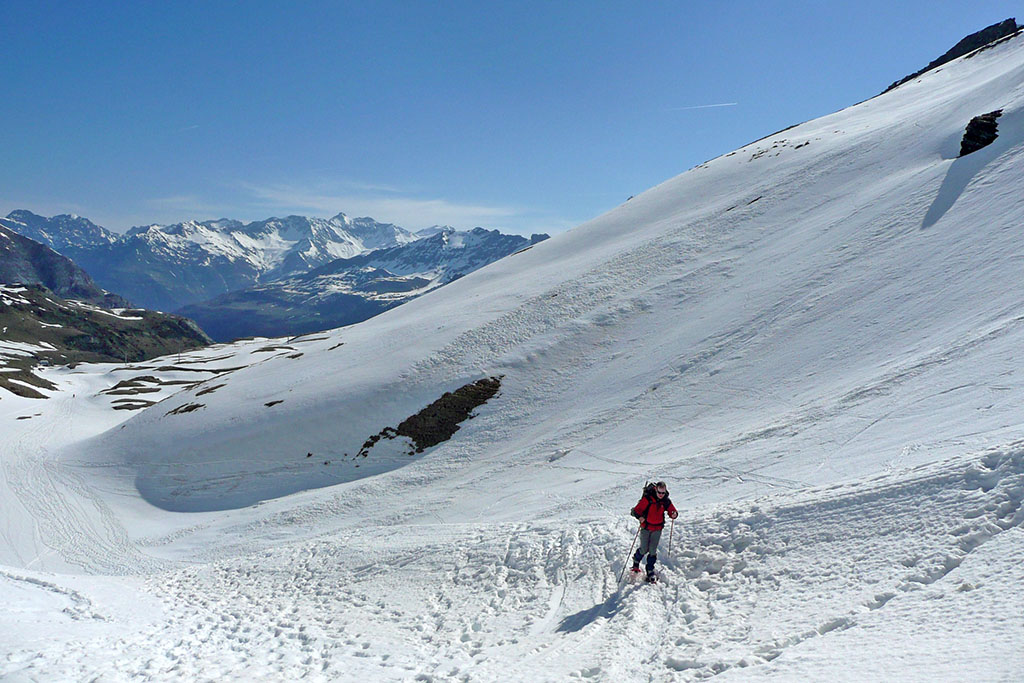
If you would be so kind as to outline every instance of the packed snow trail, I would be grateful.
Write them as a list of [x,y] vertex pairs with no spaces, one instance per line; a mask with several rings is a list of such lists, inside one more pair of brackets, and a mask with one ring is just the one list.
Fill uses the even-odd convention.
[[[249,555],[150,576],[139,591],[163,602],[163,616],[137,632],[83,641],[73,633],[57,634],[37,652],[12,652],[0,666],[0,673],[61,678],[235,679],[288,676],[325,680],[555,680],[576,677],[610,680],[697,680],[756,667],[788,678],[824,673],[819,656],[839,656],[834,640],[907,642],[891,673],[918,670],[922,680],[962,665],[985,676],[1023,666],[1024,615],[1013,607],[1023,601],[1024,443],[1011,448],[934,464],[878,479],[685,513],[677,520],[673,554],[663,556],[664,583],[651,586],[616,581],[633,531],[632,519],[568,519],[548,523],[391,526],[361,525],[329,538],[285,544]],[[884,661],[843,651],[851,666],[885,668]],[[943,640],[942,655],[915,647],[917,638]],[[980,604],[1003,612],[1005,618],[994,622]],[[904,627],[908,622],[928,625],[917,635]],[[1006,537],[1008,555],[990,554]],[[957,611],[951,622],[936,619],[947,610]],[[965,638],[964,624],[978,629]]]
[[[70,396],[56,396],[48,415],[36,418],[7,445],[2,462],[2,489],[8,499],[6,505],[21,507],[27,515],[9,511],[8,520],[22,520],[23,527],[32,524],[34,529],[23,528],[16,533],[32,535],[35,555],[24,564],[30,568],[41,558],[51,554],[54,558],[44,564],[51,567],[61,566],[93,573],[127,574],[154,570],[160,565],[139,551],[129,539],[121,523],[96,489],[87,482],[79,472],[56,459],[52,451],[74,436],[75,409],[81,404]],[[20,542],[7,547],[19,547]]]
[[[58,456],[58,452],[87,435],[121,424],[129,414],[116,409],[126,398],[116,390],[122,383],[141,380],[148,385],[141,395],[154,402],[178,392],[183,387],[221,374],[233,366],[267,361],[266,340],[255,340],[226,351],[223,345],[155,360],[153,364],[115,365],[87,365],[76,368],[49,368],[50,376],[59,389],[46,401],[8,397],[0,407],[0,418],[7,422],[0,466],[0,539],[0,563],[40,570],[81,571],[88,573],[121,575],[147,573],[168,566],[168,562],[139,547],[149,534],[135,527],[135,540],[126,531],[123,511],[114,511],[118,493],[96,483],[93,471],[70,466]],[[203,522],[193,515],[184,528]],[[138,505],[143,515],[153,511]],[[162,530],[164,525],[157,523],[153,529]],[[295,350],[283,345],[284,353]]]

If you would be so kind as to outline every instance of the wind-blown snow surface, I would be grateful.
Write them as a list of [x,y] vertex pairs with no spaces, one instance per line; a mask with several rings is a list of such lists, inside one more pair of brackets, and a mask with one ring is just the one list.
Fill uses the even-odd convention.
[[[1019,37],[943,67],[878,98],[763,139],[660,185],[608,214],[360,325],[301,339],[220,347],[137,369],[53,370],[45,375],[62,390],[46,402],[4,397],[0,407],[14,437],[4,440],[1,598],[14,607],[0,616],[0,674],[28,678],[490,680],[901,679],[1016,680],[1024,666],[1024,419],[1024,381],[1015,358],[1024,341],[1023,223],[1024,39]],[[386,440],[354,460],[366,438],[396,424],[446,392],[481,377],[501,375],[502,390],[448,442],[411,459]],[[662,543],[663,585],[617,584],[635,528],[626,514],[647,478],[665,479],[682,514]],[[204,380],[125,420],[98,391],[131,373],[189,373]],[[997,142],[963,159],[954,158],[967,120],[1002,108]]]

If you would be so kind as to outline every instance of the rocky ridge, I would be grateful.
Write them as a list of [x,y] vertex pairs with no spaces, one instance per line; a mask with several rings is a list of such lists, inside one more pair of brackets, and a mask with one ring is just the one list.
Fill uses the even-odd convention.
[[941,56],[929,63],[926,67],[891,84],[884,92],[887,92],[922,75],[927,72],[994,42],[1011,36],[1021,30],[1014,18],[1009,18],[965,37]]
[[61,297],[79,300],[106,307],[129,307],[129,303],[120,297],[104,291],[98,287],[90,276],[70,259],[58,253],[49,247],[0,225],[0,283],[11,285],[41,285]]

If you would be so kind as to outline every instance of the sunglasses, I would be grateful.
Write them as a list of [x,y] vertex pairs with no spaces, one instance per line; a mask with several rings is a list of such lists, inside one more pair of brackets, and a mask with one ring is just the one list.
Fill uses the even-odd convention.
[[656,490],[656,493],[659,495],[665,495],[667,494],[667,490]]

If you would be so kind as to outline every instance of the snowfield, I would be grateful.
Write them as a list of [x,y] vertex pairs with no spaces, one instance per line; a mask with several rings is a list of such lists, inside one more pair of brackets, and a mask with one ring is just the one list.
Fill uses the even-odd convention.
[[[1024,343],[1024,198],[1024,37],[1017,35],[844,111],[771,135],[663,183],[607,214],[356,326],[292,339],[243,341],[129,366],[82,366],[39,371],[59,388],[46,401],[0,396],[0,601],[0,677],[4,680],[396,680],[535,681],[840,680],[1019,680],[1024,667],[1024,380],[1017,358]],[[501,388],[448,441],[411,457],[401,440],[369,441],[447,393],[484,377],[501,377]],[[681,515],[662,538],[659,586],[617,581],[637,526],[627,513],[649,479],[665,479]],[[969,119],[1001,108],[996,142],[962,159],[955,155]]]

